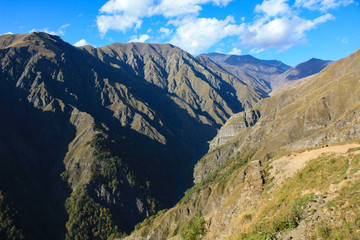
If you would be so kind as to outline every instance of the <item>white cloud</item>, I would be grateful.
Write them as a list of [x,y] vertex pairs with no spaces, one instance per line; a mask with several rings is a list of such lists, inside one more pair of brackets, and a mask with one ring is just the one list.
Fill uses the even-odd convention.
[[215,4],[219,6],[225,6],[230,2],[233,0],[183,0],[179,1],[169,0],[162,0],[159,4],[155,6],[150,10],[152,14],[156,14],[163,15],[166,17],[174,17],[189,14],[198,14],[201,9],[202,11],[201,5],[203,4],[207,4],[211,3]]
[[272,20],[268,21],[261,19],[252,25],[248,26],[244,33],[241,37],[243,45],[266,49],[271,48],[277,48],[281,51],[285,51],[293,46],[305,41],[306,34],[305,33],[310,30],[317,27],[318,23],[319,24],[335,18],[330,14],[326,14],[319,17],[313,20],[314,21],[304,19],[297,16],[276,18]]
[[325,12],[328,10],[336,8],[340,6],[346,6],[355,2],[352,0],[296,0],[294,6],[299,7],[303,7],[312,10],[319,10]]
[[4,35],[7,34],[15,34],[11,32],[6,32],[8,33],[3,33]]
[[264,49],[262,48],[254,48],[250,50],[249,53],[252,54],[258,54],[264,51]]
[[154,1],[155,0],[111,0],[107,2],[101,7],[100,12],[110,14],[122,14],[136,16],[136,17],[143,16],[147,15],[148,11],[149,8],[153,5]]
[[288,0],[266,0],[260,5],[256,5],[255,10],[255,12],[260,13],[264,13],[268,16],[282,16],[291,13],[291,10],[288,4],[287,5]]
[[347,44],[348,43],[348,39],[345,37],[343,37],[341,41],[342,43]]
[[97,19],[98,30],[100,31],[103,36],[107,31],[112,30],[119,30],[123,32],[125,32],[128,30],[133,28],[136,29],[140,28],[142,22],[139,18],[135,17],[120,15],[110,15],[112,16],[104,15],[100,15]]
[[243,25],[235,25],[233,17],[228,17],[224,20],[218,20],[214,18],[187,18],[176,30],[176,32],[170,42],[175,45],[180,47],[192,54],[198,54],[204,51],[210,47],[217,43],[224,38],[231,36],[240,35],[244,29]]
[[48,34],[61,36],[65,35],[65,29],[69,26],[71,25],[69,24],[65,24],[61,26],[58,30],[54,31],[49,31],[48,28],[38,29],[33,29],[29,32],[39,32],[37,31],[48,33]]
[[242,50],[237,48],[233,48],[229,53],[229,54],[236,55],[241,55],[242,51]]
[[100,11],[102,14],[97,17],[97,24],[98,28],[103,36],[107,31],[112,30],[118,30],[124,32],[130,29],[137,29],[141,26],[142,22],[141,18],[148,15],[149,8],[152,6],[154,0],[110,0],[101,7]]
[[147,40],[151,38],[150,37],[148,34],[145,34],[141,35],[139,37],[133,36],[129,42],[143,42],[143,43],[147,41]]
[[84,39],[79,40],[78,42],[74,43],[74,46],[77,47],[81,47],[87,45],[91,45]]
[[[229,37],[235,37],[239,38],[241,48],[248,47],[252,53],[258,53],[270,48],[274,48],[285,51],[296,45],[306,42],[307,32],[315,28],[322,23],[334,19],[333,15],[324,13],[317,18],[310,20],[303,17],[299,8],[317,9],[323,11],[352,3],[355,0],[297,0],[293,1],[285,0],[264,0],[253,9],[256,14],[254,20],[246,22],[244,17],[240,18],[242,24],[236,24],[233,17],[229,16],[224,20],[213,18],[198,18],[199,13],[206,4],[222,7],[227,6],[232,0],[130,0],[108,0],[101,8],[97,17],[97,27],[103,37],[108,31],[113,30],[121,31],[125,33],[130,30],[135,31],[141,28],[142,22],[156,16],[161,16],[163,20],[156,19],[151,26],[158,35],[154,38],[160,40],[169,39],[172,44],[176,45],[193,54],[197,54],[207,50],[214,45]],[[130,41],[145,42],[151,37],[147,34],[140,35],[135,32]],[[167,27],[161,26],[156,30],[157,23],[167,19]],[[235,48],[230,51],[242,53],[240,49]]]
[[157,15],[161,15],[167,18],[184,16],[190,14],[198,15],[196,14],[202,9],[200,5],[212,3],[219,6],[225,6],[233,0],[184,0],[180,1],[166,0],[110,0],[103,5],[100,9],[100,15],[97,16],[97,23],[98,29],[102,35],[106,34],[109,30],[118,30],[124,32],[128,31],[130,29],[136,29],[140,28],[143,18]]
[[173,30],[171,30],[168,28],[161,27],[159,30],[161,33],[161,38],[163,39],[169,37],[173,32]]

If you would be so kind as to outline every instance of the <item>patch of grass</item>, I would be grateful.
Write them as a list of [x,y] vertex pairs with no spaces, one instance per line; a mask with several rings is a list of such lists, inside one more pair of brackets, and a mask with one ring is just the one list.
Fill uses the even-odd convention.
[[[334,182],[343,180],[345,172],[349,167],[349,160],[345,157],[337,157],[334,155],[327,155],[311,161],[304,169],[296,174],[293,178],[288,180],[271,199],[270,201],[265,198],[258,203],[260,208],[255,217],[253,217],[252,223],[247,231],[247,234],[242,234],[243,239],[267,239],[267,237],[275,236],[278,233],[290,229],[296,228],[300,222],[310,214],[314,214],[315,211],[311,211],[308,207],[311,202],[315,201],[314,191],[324,191]],[[355,189],[350,189],[345,193],[349,194]],[[301,195],[305,191],[310,192],[309,194]],[[323,229],[323,234],[327,234],[325,229]],[[354,198],[352,195],[348,197]]]
[[356,219],[360,218],[359,217],[355,217],[357,218],[354,218],[349,221],[345,221],[343,224],[335,226],[331,225],[330,223],[326,221],[322,221],[316,224],[315,229],[313,236],[314,238],[319,239],[327,240],[328,239],[341,240],[345,239],[350,240],[356,240],[360,239],[360,234],[359,230],[360,228],[356,223]]
[[189,201],[191,196],[193,193],[197,193],[209,186],[209,185],[218,183],[226,179],[234,172],[247,164],[248,160],[240,158],[238,156],[234,157],[231,157],[228,159],[219,167],[207,176],[202,182],[195,185],[191,188],[186,191],[184,196],[180,203],[185,203]]

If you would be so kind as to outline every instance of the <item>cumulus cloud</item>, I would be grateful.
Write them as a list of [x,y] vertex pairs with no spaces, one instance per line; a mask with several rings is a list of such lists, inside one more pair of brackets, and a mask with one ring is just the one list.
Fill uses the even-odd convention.
[[200,5],[212,3],[219,6],[226,6],[231,0],[183,0],[181,1],[165,0],[110,0],[103,5],[100,10],[100,14],[97,18],[97,23],[98,29],[102,35],[106,34],[109,30],[118,30],[124,32],[128,31],[130,29],[137,29],[141,26],[143,18],[157,15],[161,15],[167,18],[184,16],[185,15],[192,14],[196,15],[202,9]]
[[[172,44],[176,45],[193,54],[198,54],[227,38],[231,37],[236,38],[242,48],[250,48],[252,53],[258,53],[270,48],[274,48],[285,51],[296,45],[306,42],[306,33],[327,21],[334,19],[333,15],[326,13],[327,10],[353,3],[355,0],[297,0],[293,1],[285,0],[264,0],[253,9],[256,14],[255,19],[245,22],[245,17],[239,17],[240,24],[235,22],[234,18],[229,16],[224,20],[213,18],[199,18],[199,13],[206,4],[221,7],[227,6],[232,0],[150,0],[108,0],[101,8],[97,17],[97,27],[103,37],[108,31],[113,30],[121,31],[125,33],[130,30],[135,31],[141,28],[143,21],[149,17],[160,16],[167,21],[167,25],[156,29],[157,22],[152,22],[152,27],[158,35],[155,39],[169,39]],[[301,14],[302,8],[322,11],[316,19],[305,19]],[[151,37],[147,34],[132,36],[130,41],[146,42]],[[230,52],[242,54],[240,49],[233,48]]]
[[321,23],[334,19],[334,18],[331,14],[327,14],[319,17],[313,20],[308,20],[301,18],[297,16],[276,18],[270,21],[266,21],[260,20],[256,22],[252,25],[248,26],[244,33],[241,37],[243,46],[244,45],[264,49],[273,48],[277,48],[281,51],[285,51],[293,46],[305,41],[305,33],[310,30],[317,27]]
[[233,17],[228,17],[224,20],[218,20],[214,18],[189,18],[184,21],[181,26],[177,27],[175,34],[170,42],[175,45],[180,47],[186,50],[192,54],[198,54],[204,51],[210,47],[217,43],[224,38],[231,36],[240,35],[244,29],[243,25],[235,25]]
[[183,0],[179,1],[167,0],[163,0],[159,3],[161,4],[156,5],[150,9],[152,15],[153,14],[158,14],[163,15],[167,17],[174,17],[183,15],[188,14],[198,14],[200,10],[202,10],[201,4],[207,4],[212,3],[219,6],[226,6],[232,0]]
[[142,22],[139,18],[130,16],[122,15],[110,15],[112,16],[104,15],[102,15],[98,16],[97,21],[98,29],[103,36],[107,31],[111,30],[118,30],[124,32],[125,32],[130,29],[137,29],[141,27]]
[[124,32],[130,29],[137,29],[141,26],[142,22],[141,18],[148,15],[149,8],[153,5],[153,0],[110,0],[101,7],[100,12],[102,14],[97,17],[97,23],[98,29],[103,36],[108,30],[118,30]]
[[162,27],[159,29],[159,30],[161,34],[161,38],[163,39],[169,37],[173,32],[174,31],[168,28]]
[[148,34],[145,34],[141,35],[139,37],[133,36],[129,42],[140,42],[144,43],[145,42],[149,39],[150,39],[150,36]]
[[55,31],[51,31],[47,29],[49,28],[37,29],[33,29],[29,32],[44,32],[52,35],[56,35],[61,36],[65,35],[65,29],[69,26],[71,25],[69,24],[65,24],[63,25],[57,30]]
[[87,45],[91,45],[84,39],[79,40],[78,42],[74,43],[74,46],[77,47],[81,47]]
[[233,48],[229,53],[229,54],[236,55],[241,55],[242,51],[242,50],[237,48]]
[[268,16],[276,16],[280,15],[280,16],[291,13],[291,10],[288,4],[287,5],[288,0],[266,0],[260,5],[261,4],[256,5],[255,10],[255,12],[260,13],[264,13]]
[[353,0],[296,0],[295,2],[295,6],[298,7],[303,7],[312,10],[319,10],[325,12],[328,10],[336,8],[340,6],[346,6],[354,2]]

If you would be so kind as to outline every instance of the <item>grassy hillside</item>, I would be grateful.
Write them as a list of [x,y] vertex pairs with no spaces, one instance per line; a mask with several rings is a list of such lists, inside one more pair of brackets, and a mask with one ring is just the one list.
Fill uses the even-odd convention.
[[[349,144],[334,145],[323,148],[305,149],[265,162],[253,160],[234,169],[231,165],[239,162],[235,159],[229,159],[229,163],[222,166],[218,176],[198,184],[188,191],[184,199],[173,208],[154,218],[144,221],[135,232],[125,239],[187,239],[182,233],[183,227],[188,228],[197,218],[199,211],[203,216],[203,234],[199,239],[214,239],[218,237],[225,239],[290,239],[354,239],[358,239],[360,235],[360,207],[359,203],[360,195],[359,187],[360,175],[360,142]],[[289,166],[294,171],[287,171]]]

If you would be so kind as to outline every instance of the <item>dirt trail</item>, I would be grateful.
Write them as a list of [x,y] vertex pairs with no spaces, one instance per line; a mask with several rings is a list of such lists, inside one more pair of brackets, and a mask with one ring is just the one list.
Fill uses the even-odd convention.
[[302,169],[306,166],[307,162],[320,156],[325,153],[330,153],[343,154],[347,153],[349,149],[356,148],[360,147],[360,143],[349,143],[349,144],[329,146],[317,149],[311,150],[307,150],[303,152],[294,152],[287,156],[282,157],[278,159],[273,160],[270,164],[272,168],[270,171],[270,177],[274,177],[274,183],[279,186],[284,180],[290,177],[293,177],[297,171]]

